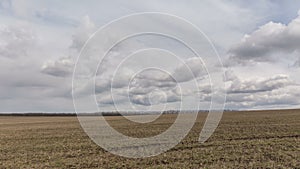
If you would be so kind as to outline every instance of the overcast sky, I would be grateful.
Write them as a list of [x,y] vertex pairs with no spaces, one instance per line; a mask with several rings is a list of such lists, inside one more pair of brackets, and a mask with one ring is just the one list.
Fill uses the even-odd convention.
[[[72,97],[72,77],[75,61],[81,49],[90,36],[98,29],[111,21],[130,14],[142,12],[162,12],[182,17],[200,28],[211,41],[216,48],[224,65],[225,79],[227,96],[225,108],[228,109],[300,108],[300,1],[284,0],[273,0],[253,1],[249,4],[244,1],[214,1],[208,0],[201,1],[193,0],[176,2],[171,0],[161,1],[128,1],[116,0],[106,1],[46,0],[42,1],[26,0],[0,0],[0,112],[74,112]],[[202,62],[196,57],[188,54],[182,56],[183,64],[174,60],[171,55],[161,50],[155,50],[150,53],[146,50],[124,61],[126,66],[121,66],[114,76],[116,68],[126,55],[130,55],[134,49],[153,48],[161,47],[170,51],[184,52],[183,47],[169,39],[147,35],[143,37],[129,39],[126,43],[120,44],[113,50],[100,66],[97,74],[95,91],[100,111],[114,110],[113,104],[117,103],[125,110],[132,106],[139,110],[148,110],[151,105],[157,108],[167,105],[167,109],[178,109],[179,104],[185,97],[192,104],[197,100],[193,97],[199,97],[203,107],[207,108],[210,102],[211,87],[207,79]],[[157,66],[167,62],[164,66],[170,73],[153,69],[137,72],[139,68],[148,66],[150,62]],[[195,77],[200,89],[196,96],[191,84],[193,79],[187,74],[186,65]],[[85,91],[85,87],[90,85],[87,81],[86,86],[76,91],[82,95],[91,95]],[[182,28],[173,25],[171,29],[180,32]],[[186,86],[179,90],[178,83]],[[114,94],[112,101],[111,87]],[[216,72],[220,71],[217,67]]]

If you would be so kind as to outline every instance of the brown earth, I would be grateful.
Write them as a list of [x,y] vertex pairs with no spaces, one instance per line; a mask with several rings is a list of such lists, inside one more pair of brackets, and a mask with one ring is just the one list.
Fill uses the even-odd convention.
[[[198,117],[197,122],[189,134],[182,142],[172,149],[158,156],[154,157],[139,159],[132,159],[116,156],[111,154],[95,144],[83,131],[76,117],[58,117],[8,116],[0,116],[0,168],[300,168],[300,110],[280,110],[276,111],[225,112],[223,117],[219,126],[211,138],[203,144],[198,143],[198,139],[206,114],[201,112]],[[177,116],[175,115],[164,115],[154,122],[147,125],[133,124],[120,117],[107,117],[107,119],[114,128],[127,135],[138,137],[150,136],[158,134],[168,128]]]

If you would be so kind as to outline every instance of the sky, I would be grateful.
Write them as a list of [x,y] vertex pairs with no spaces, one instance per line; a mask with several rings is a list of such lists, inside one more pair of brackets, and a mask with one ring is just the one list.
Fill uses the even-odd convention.
[[[115,111],[116,109],[138,111],[180,109],[183,102],[183,109],[193,109],[198,105],[202,109],[209,109],[213,95],[223,95],[226,90],[226,101],[215,99],[216,104],[224,105],[224,109],[259,109],[300,108],[300,1],[284,0],[272,0],[252,1],[250,5],[245,1],[234,0],[216,1],[205,0],[173,1],[169,0],[163,1],[156,0],[150,1],[129,1],[113,0],[109,1],[49,0],[40,1],[36,0],[0,0],[0,112],[74,112],[74,107],[72,95],[72,78],[75,65],[83,46],[92,35],[103,26],[121,17],[138,13],[152,12],[169,14],[183,18],[201,30],[203,34],[197,39],[198,35],[193,36],[193,30],[186,25],[182,26],[180,21],[171,21],[163,17],[159,19],[143,18],[134,24],[124,24],[107,31],[106,37],[109,45],[110,40],[134,29],[156,27],[163,32],[168,31],[186,37],[187,41],[195,42],[193,46],[201,48],[205,63],[187,49],[180,43],[171,38],[149,34],[130,38],[116,45],[108,54],[99,65],[95,78],[95,84],[89,79],[78,86],[74,91],[75,95],[81,98],[95,95],[98,111]],[[212,45],[219,54],[223,67],[218,64],[211,64],[214,57]],[[214,85],[210,84],[211,79],[221,74],[225,75],[222,81]],[[86,59],[89,64],[98,64],[99,58]],[[178,54],[181,59],[174,59],[174,53]],[[205,70],[207,66],[211,68],[209,74]],[[95,86],[95,92],[88,91]],[[82,99],[82,103],[87,105],[86,100]],[[209,39],[211,43],[207,45],[208,41],[203,35]]]

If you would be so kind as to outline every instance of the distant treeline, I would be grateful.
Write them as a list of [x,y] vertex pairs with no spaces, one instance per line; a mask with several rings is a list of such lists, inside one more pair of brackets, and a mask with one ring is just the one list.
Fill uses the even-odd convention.
[[76,116],[76,113],[0,113],[0,116]]
[[[4,113],[0,114],[0,116],[78,116],[76,115],[83,116],[95,116],[99,115],[106,116],[120,116],[140,115],[147,115],[160,114],[162,113],[160,112],[153,111],[151,112],[148,111],[144,112],[121,112],[123,113],[117,112],[104,112],[86,113],[37,113],[39,112],[31,113]],[[161,114],[170,114],[187,113],[193,113],[208,112],[208,110],[202,110],[198,111],[188,110],[183,111],[175,110],[167,110],[169,111],[165,111]]]
[[[0,113],[0,116],[98,116],[102,115],[103,116],[122,116],[141,115],[146,115],[161,114],[161,113],[162,112],[155,111],[149,112],[151,111],[139,112],[131,112],[127,111],[129,112],[121,112],[123,113],[117,112],[105,112],[85,113],[41,113],[37,112],[27,113]],[[162,114],[169,114],[188,113],[207,113],[210,111],[206,110],[199,110],[201,111],[193,110],[167,110],[169,111],[164,111]],[[275,110],[277,109],[271,110],[235,110],[227,109],[223,111],[226,112],[251,112],[270,111],[283,111],[281,112],[288,111],[299,111],[299,109],[281,109]]]

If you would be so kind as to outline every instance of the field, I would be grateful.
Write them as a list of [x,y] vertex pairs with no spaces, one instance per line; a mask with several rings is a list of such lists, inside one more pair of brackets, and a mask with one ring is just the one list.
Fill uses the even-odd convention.
[[[211,138],[202,145],[197,140],[206,116],[205,112],[198,115],[197,122],[189,134],[182,142],[172,149],[163,154],[154,157],[139,159],[131,159],[113,155],[98,146],[90,140],[81,127],[76,117],[72,116],[67,117],[35,116],[0,116],[0,168],[300,168],[300,110],[284,110],[279,111],[231,112],[225,112],[219,126]],[[127,135],[141,137],[155,135],[165,130],[175,119],[177,115],[164,115],[156,121],[147,125],[141,125],[135,124],[128,126],[129,123],[121,117],[115,116],[106,118],[113,127]]]

